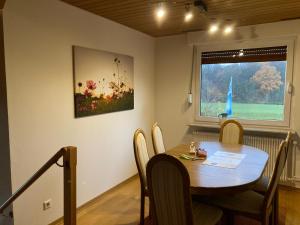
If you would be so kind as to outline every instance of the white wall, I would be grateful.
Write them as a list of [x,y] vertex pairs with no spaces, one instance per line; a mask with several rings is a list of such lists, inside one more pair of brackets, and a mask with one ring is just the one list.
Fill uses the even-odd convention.
[[[134,159],[132,141],[134,130],[139,127],[143,128],[149,136],[150,128],[154,120],[154,62],[155,40],[151,37],[100,17],[58,1],[48,0],[8,0],[4,10],[6,65],[7,73],[8,99],[12,177],[12,183],[14,191],[21,185],[48,159],[63,146],[72,145],[78,147],[78,206],[107,190],[131,176],[137,172]],[[78,119],[74,119],[72,52],[72,45],[74,45],[126,54],[134,57],[135,110],[100,115]],[[62,215],[62,198],[63,194],[62,183],[62,169],[55,166],[14,204],[15,225],[37,225],[48,224]],[[42,202],[50,198],[53,202],[53,207],[47,211],[42,211]]]
[[192,51],[192,47],[187,45],[186,35],[178,35],[164,38],[158,38],[156,46],[156,55],[155,60],[156,69],[155,73],[156,77],[155,95],[156,112],[155,116],[163,130],[165,143],[167,148],[173,147],[182,142],[184,135],[188,128],[187,125],[193,115],[193,108],[189,106],[186,99],[189,88],[191,69]]
[[[192,56],[192,44],[199,44],[205,46],[206,50],[213,47],[217,44],[219,45],[223,43],[225,47],[229,42],[236,41],[237,44],[247,40],[257,40],[274,39],[285,40],[287,37],[296,36],[294,65],[293,82],[295,89],[294,95],[292,99],[291,120],[291,128],[300,133],[300,66],[299,62],[300,58],[300,20],[294,20],[269,24],[265,24],[238,28],[233,35],[226,38],[221,34],[210,35],[206,32],[196,32],[180,35],[161,38],[157,39],[155,61],[156,59],[156,108],[156,118],[164,132],[164,137],[167,148],[173,147],[183,141],[189,132],[187,125],[193,121],[194,115],[194,105],[189,107],[186,101],[190,79]],[[300,177],[300,154],[298,154],[297,161],[298,161],[296,175]]]

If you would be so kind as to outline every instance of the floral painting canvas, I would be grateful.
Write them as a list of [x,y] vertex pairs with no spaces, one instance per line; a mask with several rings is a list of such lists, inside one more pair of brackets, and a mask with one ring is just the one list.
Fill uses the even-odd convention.
[[133,69],[133,63],[134,65],[133,57],[125,55],[104,51],[85,48],[77,46],[73,46],[74,87],[75,109],[75,117],[83,117],[93,115],[126,110],[134,109]]

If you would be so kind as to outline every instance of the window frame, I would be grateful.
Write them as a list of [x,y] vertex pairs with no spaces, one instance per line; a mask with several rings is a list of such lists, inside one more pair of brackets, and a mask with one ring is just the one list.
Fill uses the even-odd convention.
[[194,88],[194,99],[195,104],[194,113],[194,122],[198,124],[210,126],[215,126],[220,124],[219,118],[215,117],[200,116],[201,94],[201,80],[202,76],[201,71],[202,64],[201,63],[201,58],[202,52],[221,51],[236,49],[260,48],[280,46],[287,46],[287,54],[286,61],[287,61],[285,82],[284,103],[284,118],[282,121],[262,120],[249,120],[241,119],[237,118],[241,123],[247,127],[252,128],[290,128],[291,112],[291,107],[292,95],[289,91],[292,86],[293,82],[294,54],[295,37],[284,37],[280,39],[273,39],[238,41],[226,41],[215,44],[197,45],[197,56],[195,62],[196,66],[195,70],[194,79],[195,83]]

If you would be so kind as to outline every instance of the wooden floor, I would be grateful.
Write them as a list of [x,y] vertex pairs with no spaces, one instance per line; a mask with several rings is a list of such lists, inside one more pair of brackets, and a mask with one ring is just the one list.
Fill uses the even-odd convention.
[[[139,182],[138,177],[134,177],[126,182],[111,190],[79,209],[77,217],[78,219],[78,225],[137,225],[139,221]],[[280,191],[280,225],[300,225],[300,190],[293,190],[285,188],[281,188]],[[235,219],[235,225],[255,225],[260,223],[241,217]],[[62,222],[52,223],[52,225],[62,225]]]

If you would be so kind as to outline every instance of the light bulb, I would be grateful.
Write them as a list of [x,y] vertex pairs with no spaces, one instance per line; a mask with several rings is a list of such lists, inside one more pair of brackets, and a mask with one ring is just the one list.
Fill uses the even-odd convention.
[[193,16],[192,12],[187,12],[185,15],[185,20],[184,18],[185,22],[189,22],[193,17]]
[[232,33],[233,29],[233,27],[231,26],[226,26],[224,29],[224,34],[227,34],[225,35]]
[[214,33],[218,31],[219,28],[217,24],[213,24],[215,25],[211,25],[209,29],[210,34],[211,33]]
[[166,12],[162,5],[159,5],[158,9],[157,7],[156,15],[158,19],[160,19],[164,17],[166,13]]

